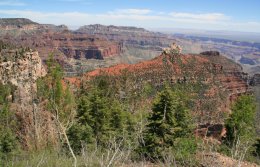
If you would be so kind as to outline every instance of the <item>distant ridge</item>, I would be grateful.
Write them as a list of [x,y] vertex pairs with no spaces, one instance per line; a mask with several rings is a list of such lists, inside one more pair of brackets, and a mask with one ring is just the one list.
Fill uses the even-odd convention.
[[36,24],[38,25],[38,23],[34,22],[29,19],[25,18],[0,18],[0,26],[9,26],[7,25],[16,26],[21,26],[25,25]]

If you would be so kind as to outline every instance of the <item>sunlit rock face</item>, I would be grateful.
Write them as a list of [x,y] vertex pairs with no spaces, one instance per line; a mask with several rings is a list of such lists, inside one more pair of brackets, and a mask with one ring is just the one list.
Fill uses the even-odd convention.
[[37,51],[18,49],[3,49],[0,53],[1,54],[0,63],[0,82],[3,84],[10,84],[16,87],[17,88],[15,97],[12,97],[17,101],[22,101],[23,105],[24,103],[28,103],[32,100],[31,98],[31,94],[36,91],[36,80],[40,77],[46,76],[46,72],[43,65],[40,57]]

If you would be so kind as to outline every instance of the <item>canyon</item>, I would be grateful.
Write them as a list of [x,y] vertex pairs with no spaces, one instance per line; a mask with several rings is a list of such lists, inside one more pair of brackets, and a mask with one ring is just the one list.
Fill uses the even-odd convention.
[[[223,124],[223,115],[230,112],[230,106],[235,99],[242,94],[250,93],[251,89],[248,84],[250,82],[248,74],[243,72],[243,67],[229,59],[222,56],[220,52],[204,50],[220,49],[215,47],[214,48],[206,47],[198,42],[196,38],[180,36],[176,36],[149,31],[142,28],[130,27],[104,26],[100,24],[84,26],[75,31],[71,31],[64,25],[57,26],[53,25],[38,24],[27,19],[0,19],[0,25],[3,30],[0,34],[0,39],[6,42],[23,47],[31,48],[38,52],[44,64],[48,58],[49,54],[53,54],[63,67],[68,81],[75,81],[72,76],[83,75],[82,81],[87,80],[91,77],[102,74],[117,75],[121,75],[122,71],[126,72],[137,77],[133,79],[136,85],[145,82],[150,83],[157,87],[167,80],[173,83],[198,83],[207,87],[201,95],[200,99],[194,103],[198,106],[193,109],[198,117],[198,121],[201,125],[208,124]],[[163,49],[173,42],[181,45],[183,54],[178,57],[163,53]],[[80,81],[76,76],[76,83],[79,85]],[[202,52],[195,54],[188,54],[189,50],[191,53]],[[225,57],[230,57],[224,52]],[[206,38],[200,41],[208,41]],[[234,44],[241,45],[239,42]],[[229,43],[232,41],[223,41]]]
[[63,66],[68,75],[78,75],[83,72],[89,71],[101,67],[108,67],[112,65],[123,63],[132,64],[151,59],[157,56],[162,52],[163,48],[167,47],[174,42],[182,46],[184,53],[199,53],[210,50],[217,50],[223,55],[242,65],[244,70],[252,75],[258,73],[259,69],[259,43],[238,41],[216,38],[194,36],[174,33],[162,34],[164,33],[149,31],[142,28],[118,26],[108,26],[97,24],[83,26],[76,30],[69,30],[67,26],[63,25],[58,26],[47,24],[39,24],[27,19],[1,19],[0,24],[1,30],[0,35],[0,39],[6,42],[13,43],[34,49],[39,51],[40,57],[45,61],[50,53],[53,53]]
[[[177,43],[183,47],[183,53],[199,53],[204,51],[213,50],[217,50],[223,55],[242,65],[244,69],[247,73],[254,74],[259,71],[259,59],[260,43],[248,41],[228,39],[223,38],[211,37],[205,37],[201,35],[194,36],[177,33],[166,33],[154,32],[143,29],[143,28],[115,26],[106,26],[97,24],[95,25],[88,25],[80,27],[79,29],[74,32],[84,34],[94,34],[112,41],[121,41],[127,49],[126,50],[134,55],[136,54],[130,51],[133,48],[138,51],[138,57],[146,60],[152,58],[156,56],[161,52],[164,47],[167,47],[173,42]],[[131,57],[135,64],[138,61],[135,56]],[[150,52],[144,52],[145,50]],[[124,56],[128,56],[126,53]]]
[[[75,98],[83,99],[88,96],[88,92],[94,91],[93,100],[97,99],[99,106],[99,96],[94,94],[101,90],[91,90],[91,86],[95,87],[96,79],[101,86],[113,87],[104,92],[109,94],[112,89],[114,95],[113,100],[118,100],[119,106],[124,105],[124,110],[134,115],[142,111],[146,114],[151,112],[152,102],[155,98],[157,93],[161,91],[166,84],[179,91],[187,98],[187,105],[192,114],[195,124],[194,131],[195,137],[200,136],[204,142],[214,142],[220,145],[226,133],[225,120],[231,112],[231,106],[241,95],[256,94],[259,102],[259,90],[260,78],[257,70],[250,71],[250,75],[244,71],[245,64],[253,64],[256,69],[259,64],[257,54],[259,48],[258,44],[246,43],[237,43],[233,41],[225,41],[214,39],[201,39],[179,35],[165,34],[149,31],[142,28],[97,25],[89,25],[81,27],[77,30],[71,31],[64,25],[57,26],[46,24],[39,24],[27,19],[0,19],[0,84],[12,86],[12,92],[8,99],[10,103],[10,110],[15,111],[15,117],[19,122],[19,128],[15,132],[23,149],[30,150],[44,148],[50,145],[55,147],[59,145],[60,132],[55,121],[58,113],[52,113],[49,107],[49,99],[52,94],[47,94],[46,99],[38,94],[38,82],[49,73],[48,59],[53,56],[65,71],[61,75],[61,89],[75,94]],[[229,159],[217,153],[209,156],[210,161],[221,159]],[[66,122],[69,128],[77,119],[71,114],[72,120]],[[78,109],[75,104],[70,111],[76,112]],[[246,54],[253,54],[257,57],[254,59]],[[57,82],[47,82],[47,89],[49,85]],[[108,95],[108,101],[103,101],[110,104],[111,100]],[[60,111],[65,111],[63,104]],[[230,164],[237,163],[231,159]],[[65,137],[67,132],[63,128]],[[87,100],[86,106],[90,104]],[[236,55],[237,51],[241,55]]]
[[[135,72],[139,71],[146,76],[147,74],[143,68],[151,68],[149,80],[153,80],[157,74],[152,73],[154,72],[159,73],[158,60],[155,57],[161,53],[163,49],[173,42],[175,42],[182,46],[182,51],[187,57],[192,56],[188,60],[196,60],[197,55],[186,54],[201,52],[199,59],[204,56],[205,62],[215,63],[215,68],[219,68],[223,70],[222,74],[215,75],[216,82],[222,82],[230,92],[242,91],[247,89],[245,84],[241,83],[241,79],[248,78],[247,74],[242,72],[242,66],[236,65],[236,67],[230,66],[231,60],[222,57],[219,52],[202,52],[207,50],[220,50],[225,56],[231,58],[226,54],[236,54],[231,51],[224,51],[220,45],[211,45],[215,47],[205,46],[206,41],[209,45],[212,39],[204,38],[197,38],[189,36],[165,34],[149,31],[142,28],[130,27],[106,26],[97,24],[93,25],[82,26],[78,30],[74,31],[69,30],[64,24],[59,26],[44,24],[39,24],[27,19],[0,19],[0,25],[1,29],[0,38],[3,42],[11,43],[18,46],[31,48],[38,51],[43,63],[48,59],[49,54],[53,54],[63,67],[67,76],[83,74],[84,72],[93,70],[102,67],[107,67],[118,64],[114,69],[121,70],[126,69]],[[180,68],[172,69],[174,72],[174,81],[183,79],[192,78],[195,80],[202,76],[211,80],[208,73],[200,69],[195,68],[201,64],[190,64],[188,69],[184,73],[193,73],[197,70],[197,74],[188,74],[192,76],[183,76],[183,72],[179,74]],[[250,43],[240,43],[227,40],[218,40],[219,43],[229,44],[248,48],[251,47]],[[158,62],[147,66],[145,62],[134,65],[130,65],[127,63],[137,63],[141,61],[151,59],[151,62],[157,61]],[[150,81],[158,84],[165,76],[159,74],[155,81]],[[230,100],[237,96],[235,93],[229,96]],[[255,47],[258,48],[258,44],[251,44]],[[233,90],[235,86],[237,90]],[[240,50],[237,51],[244,53]],[[258,51],[254,49],[252,51]]]

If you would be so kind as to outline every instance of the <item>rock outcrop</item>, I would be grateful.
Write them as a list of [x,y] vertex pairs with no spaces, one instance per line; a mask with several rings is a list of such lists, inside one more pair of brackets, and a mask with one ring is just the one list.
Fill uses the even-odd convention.
[[32,101],[32,93],[36,93],[36,82],[37,78],[42,77],[47,74],[42,64],[42,62],[38,52],[30,50],[27,50],[23,48],[17,49],[12,49],[8,48],[6,49],[1,49],[0,54],[0,82],[3,84],[10,84],[16,87],[16,93],[13,101],[20,101],[21,104],[25,105]]
[[9,98],[10,102],[10,110],[14,112],[17,120],[19,120],[19,125],[15,131],[17,131],[17,135],[23,146],[27,149],[34,147],[35,135],[37,130],[37,135],[39,135],[43,145],[49,142],[54,142],[56,137],[53,126],[55,126],[51,118],[51,114],[47,112],[42,112],[42,107],[37,104],[37,87],[36,83],[37,79],[46,75],[46,72],[38,52],[27,48],[20,48],[1,43],[0,41],[0,80],[1,84],[5,84],[12,85],[13,89],[11,94]]

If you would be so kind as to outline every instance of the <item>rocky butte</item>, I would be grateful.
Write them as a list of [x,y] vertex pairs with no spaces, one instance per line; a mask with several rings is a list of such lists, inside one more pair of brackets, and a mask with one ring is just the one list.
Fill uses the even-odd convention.
[[[41,60],[37,51],[33,51],[30,49],[18,48],[14,48],[7,46],[0,49],[0,82],[3,84],[10,84],[16,87],[16,91],[12,101],[17,102],[19,101],[22,105],[26,105],[30,103],[33,99],[32,100],[31,94],[36,92],[36,81],[37,79],[46,75],[46,72]],[[5,45],[1,43],[1,46]]]

